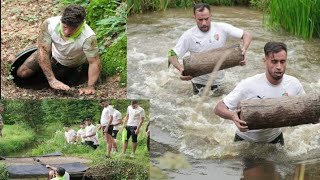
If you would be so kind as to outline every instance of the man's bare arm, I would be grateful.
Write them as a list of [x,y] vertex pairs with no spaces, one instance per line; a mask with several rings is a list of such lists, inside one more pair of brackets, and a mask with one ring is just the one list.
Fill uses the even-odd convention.
[[61,82],[57,80],[52,70],[52,68],[50,60],[51,55],[52,41],[50,36],[48,32],[48,25],[49,23],[47,19],[40,27],[40,31],[38,40],[39,60],[39,65],[41,68],[48,81],[49,85],[54,89],[68,90],[71,88],[70,87]]
[[178,57],[175,55],[171,56],[170,57],[169,55],[168,60],[178,71],[179,69],[180,75],[180,79],[183,80],[190,80],[193,78],[190,76],[184,76],[182,75],[184,68],[180,63],[179,64]]

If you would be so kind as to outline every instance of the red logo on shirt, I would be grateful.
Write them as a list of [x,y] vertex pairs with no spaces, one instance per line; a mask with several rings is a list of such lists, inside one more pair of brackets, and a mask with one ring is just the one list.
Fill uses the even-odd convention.
[[214,39],[218,41],[219,39],[219,34],[215,34],[214,37]]

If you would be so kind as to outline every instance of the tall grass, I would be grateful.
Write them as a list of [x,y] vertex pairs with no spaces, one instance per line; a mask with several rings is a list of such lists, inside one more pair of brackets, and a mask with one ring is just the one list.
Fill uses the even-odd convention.
[[280,0],[282,1],[276,0],[270,0],[269,8],[268,10],[270,14],[269,19],[267,20],[271,29],[277,30],[281,28],[293,34],[304,38],[309,39],[316,36],[320,38],[320,0]]
[[0,137],[0,155],[4,156],[12,154],[20,151],[24,149],[29,145],[32,144],[35,139],[35,133],[29,128],[25,125],[21,124],[9,125],[4,125],[3,133],[3,137]]

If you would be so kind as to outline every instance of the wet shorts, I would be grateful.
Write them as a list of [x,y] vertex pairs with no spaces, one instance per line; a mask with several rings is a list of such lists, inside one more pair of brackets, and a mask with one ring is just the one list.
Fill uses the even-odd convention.
[[[275,144],[280,143],[278,144],[284,145],[284,142],[283,133],[282,133],[272,141],[268,143],[273,144]],[[236,134],[235,135],[234,142],[241,141],[245,140]]]
[[132,142],[135,143],[137,142],[137,136],[139,136],[135,134],[135,130],[137,129],[137,126],[126,126],[127,133],[127,137],[126,141],[128,141],[131,135],[132,137]]
[[[109,125],[109,127],[107,133],[112,136],[113,126],[114,125]],[[103,126],[102,129],[103,135],[104,133],[104,129],[105,131],[106,126]]]
[[112,136],[115,140],[117,136],[119,130],[113,130],[112,132]]
[[[194,83],[192,82],[193,87],[193,91],[194,95],[200,94],[199,93],[200,89],[203,88],[204,90],[205,86],[205,85]],[[212,87],[211,85],[211,90],[213,90],[219,87],[217,85],[213,85]]]

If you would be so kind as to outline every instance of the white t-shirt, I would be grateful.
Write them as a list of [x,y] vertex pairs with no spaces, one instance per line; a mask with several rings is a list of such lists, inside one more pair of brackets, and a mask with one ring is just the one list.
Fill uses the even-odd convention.
[[110,105],[109,104],[106,108],[105,106],[102,112],[100,122],[101,126],[107,126],[108,122],[110,119],[110,115],[113,115],[114,111],[113,113],[114,110],[112,106]]
[[49,33],[51,40],[52,38],[52,56],[56,61],[65,66],[70,67],[76,67],[86,62],[86,58],[91,57],[95,57],[98,51],[98,47],[96,45],[94,48],[90,47],[91,45],[90,43],[88,46],[86,41],[89,37],[95,36],[95,34],[93,30],[86,24],[85,24],[84,28],[81,33],[76,39],[75,42],[74,42],[67,40],[62,39],[60,34],[58,30],[59,25],[60,27],[60,22],[61,16],[55,16],[57,17],[52,17],[48,19],[49,24],[48,27],[48,35]]
[[[225,46],[226,43],[229,37],[238,38],[242,38],[244,30],[235,27],[226,23],[216,22],[211,24],[210,30],[207,32],[203,32],[196,26],[193,27],[185,32],[180,38],[176,45],[173,49],[179,58],[181,58],[188,52],[192,53],[196,53],[203,52],[218,48]],[[209,74],[208,74],[192,78],[193,83],[201,84],[205,85],[209,78]],[[213,85],[218,85],[223,83],[224,77],[224,71],[218,71],[216,76],[217,78],[213,81]]]
[[71,129],[67,132],[65,132],[65,136],[67,141],[67,143],[72,143],[73,138],[76,136],[76,132],[72,129]]
[[[282,81],[279,85],[274,85],[269,82],[266,77],[265,73],[261,73],[263,74],[258,74],[241,81],[235,88],[235,89],[226,96],[223,101],[230,110],[235,110],[241,100],[264,98],[273,98],[280,97],[284,95],[293,96],[305,94],[305,92],[299,80],[292,76],[284,74]],[[270,128],[268,129],[254,130],[250,130],[246,132],[240,132],[237,128],[236,134],[242,138],[250,142],[270,142],[282,133],[280,128]]]
[[[112,126],[113,125],[119,123],[122,119],[122,115],[121,114],[118,110],[114,109],[113,118]],[[113,130],[119,130],[121,126],[121,124],[119,124],[115,126],[114,125]]]
[[127,126],[138,126],[141,119],[145,117],[145,113],[144,109],[139,106],[138,105],[136,109],[134,109],[130,104],[127,109],[127,113],[129,117],[128,118]]
[[[65,172],[64,179],[65,180],[70,180],[70,176],[68,172]],[[50,180],[59,180],[59,178],[57,177],[52,179]]]
[[86,126],[85,130],[85,134],[86,136],[90,135],[95,134],[94,136],[88,137],[85,138],[85,141],[91,141],[95,143],[97,143],[97,135],[96,137],[97,132],[96,128],[92,123],[90,126]]
[[77,132],[77,136],[80,137],[81,137],[81,142],[85,142],[85,139],[82,137],[85,136],[85,132],[86,134],[85,129],[79,129]]

